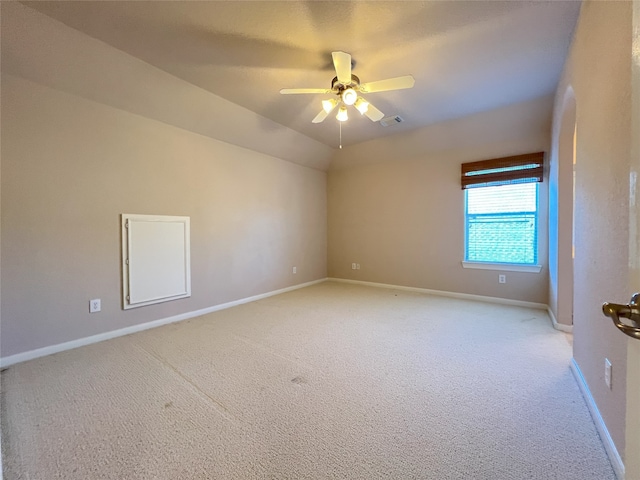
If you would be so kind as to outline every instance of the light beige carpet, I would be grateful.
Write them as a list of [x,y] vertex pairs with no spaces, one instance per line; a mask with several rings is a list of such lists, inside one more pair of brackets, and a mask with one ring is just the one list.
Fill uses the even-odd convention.
[[511,480],[526,479],[601,480],[615,478],[585,404],[569,368],[571,352],[566,336],[553,329],[544,311],[443,298],[414,293],[328,282],[194,319],[17,365],[2,373],[2,439],[6,479],[464,479]]

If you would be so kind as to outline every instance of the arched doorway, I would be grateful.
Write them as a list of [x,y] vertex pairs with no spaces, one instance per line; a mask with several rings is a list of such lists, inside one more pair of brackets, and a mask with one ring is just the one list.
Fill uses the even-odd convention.
[[550,179],[550,213],[549,217],[550,225],[549,265],[550,275],[550,307],[556,319],[556,327],[565,331],[571,331],[573,323],[573,262],[575,254],[574,239],[574,207],[576,159],[576,137],[577,133],[576,114],[576,103],[573,89],[569,86],[565,92],[557,139],[558,146],[556,159],[551,158]]

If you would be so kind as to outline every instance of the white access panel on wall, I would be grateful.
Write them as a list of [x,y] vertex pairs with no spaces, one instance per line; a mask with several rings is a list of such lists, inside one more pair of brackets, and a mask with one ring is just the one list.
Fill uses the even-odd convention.
[[123,310],[187,297],[191,296],[190,267],[190,217],[146,215],[121,214],[122,242]]

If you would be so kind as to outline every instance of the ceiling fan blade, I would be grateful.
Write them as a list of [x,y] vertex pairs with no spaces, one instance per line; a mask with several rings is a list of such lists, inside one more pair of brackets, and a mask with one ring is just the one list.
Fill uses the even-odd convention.
[[384,117],[384,114],[378,109],[373,105],[369,102],[367,110],[364,114],[365,115],[371,120],[375,122],[379,121],[380,120]]
[[412,88],[415,83],[413,76],[409,75],[392,78],[383,80],[360,84],[359,91],[363,93],[371,93],[394,90]]
[[324,121],[326,119],[329,114],[329,112],[328,112],[323,109],[319,113],[312,121],[312,123],[320,123]]
[[330,89],[306,88],[294,88],[286,89],[287,88],[279,90],[281,94],[327,94],[332,93]]
[[339,83],[344,85],[348,85],[352,83],[351,72],[351,55],[344,52],[339,51],[335,52],[332,52],[333,61]]

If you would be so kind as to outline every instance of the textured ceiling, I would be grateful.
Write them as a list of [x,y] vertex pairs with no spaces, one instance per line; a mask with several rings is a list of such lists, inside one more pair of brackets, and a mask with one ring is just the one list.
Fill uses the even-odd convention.
[[574,1],[470,1],[323,2],[310,1],[137,2],[127,1],[53,1],[23,2],[28,6],[202,88],[330,146],[338,146],[338,121],[331,114],[323,124],[311,124],[326,95],[279,95],[279,89],[300,87],[329,88],[334,74],[330,53],[338,49],[352,54],[355,73],[363,83],[412,73],[416,81],[414,89],[370,94],[367,98],[386,115],[401,115],[405,122],[385,128],[351,110],[349,120],[343,126],[343,144],[347,145],[552,94],[556,88],[581,3]]

